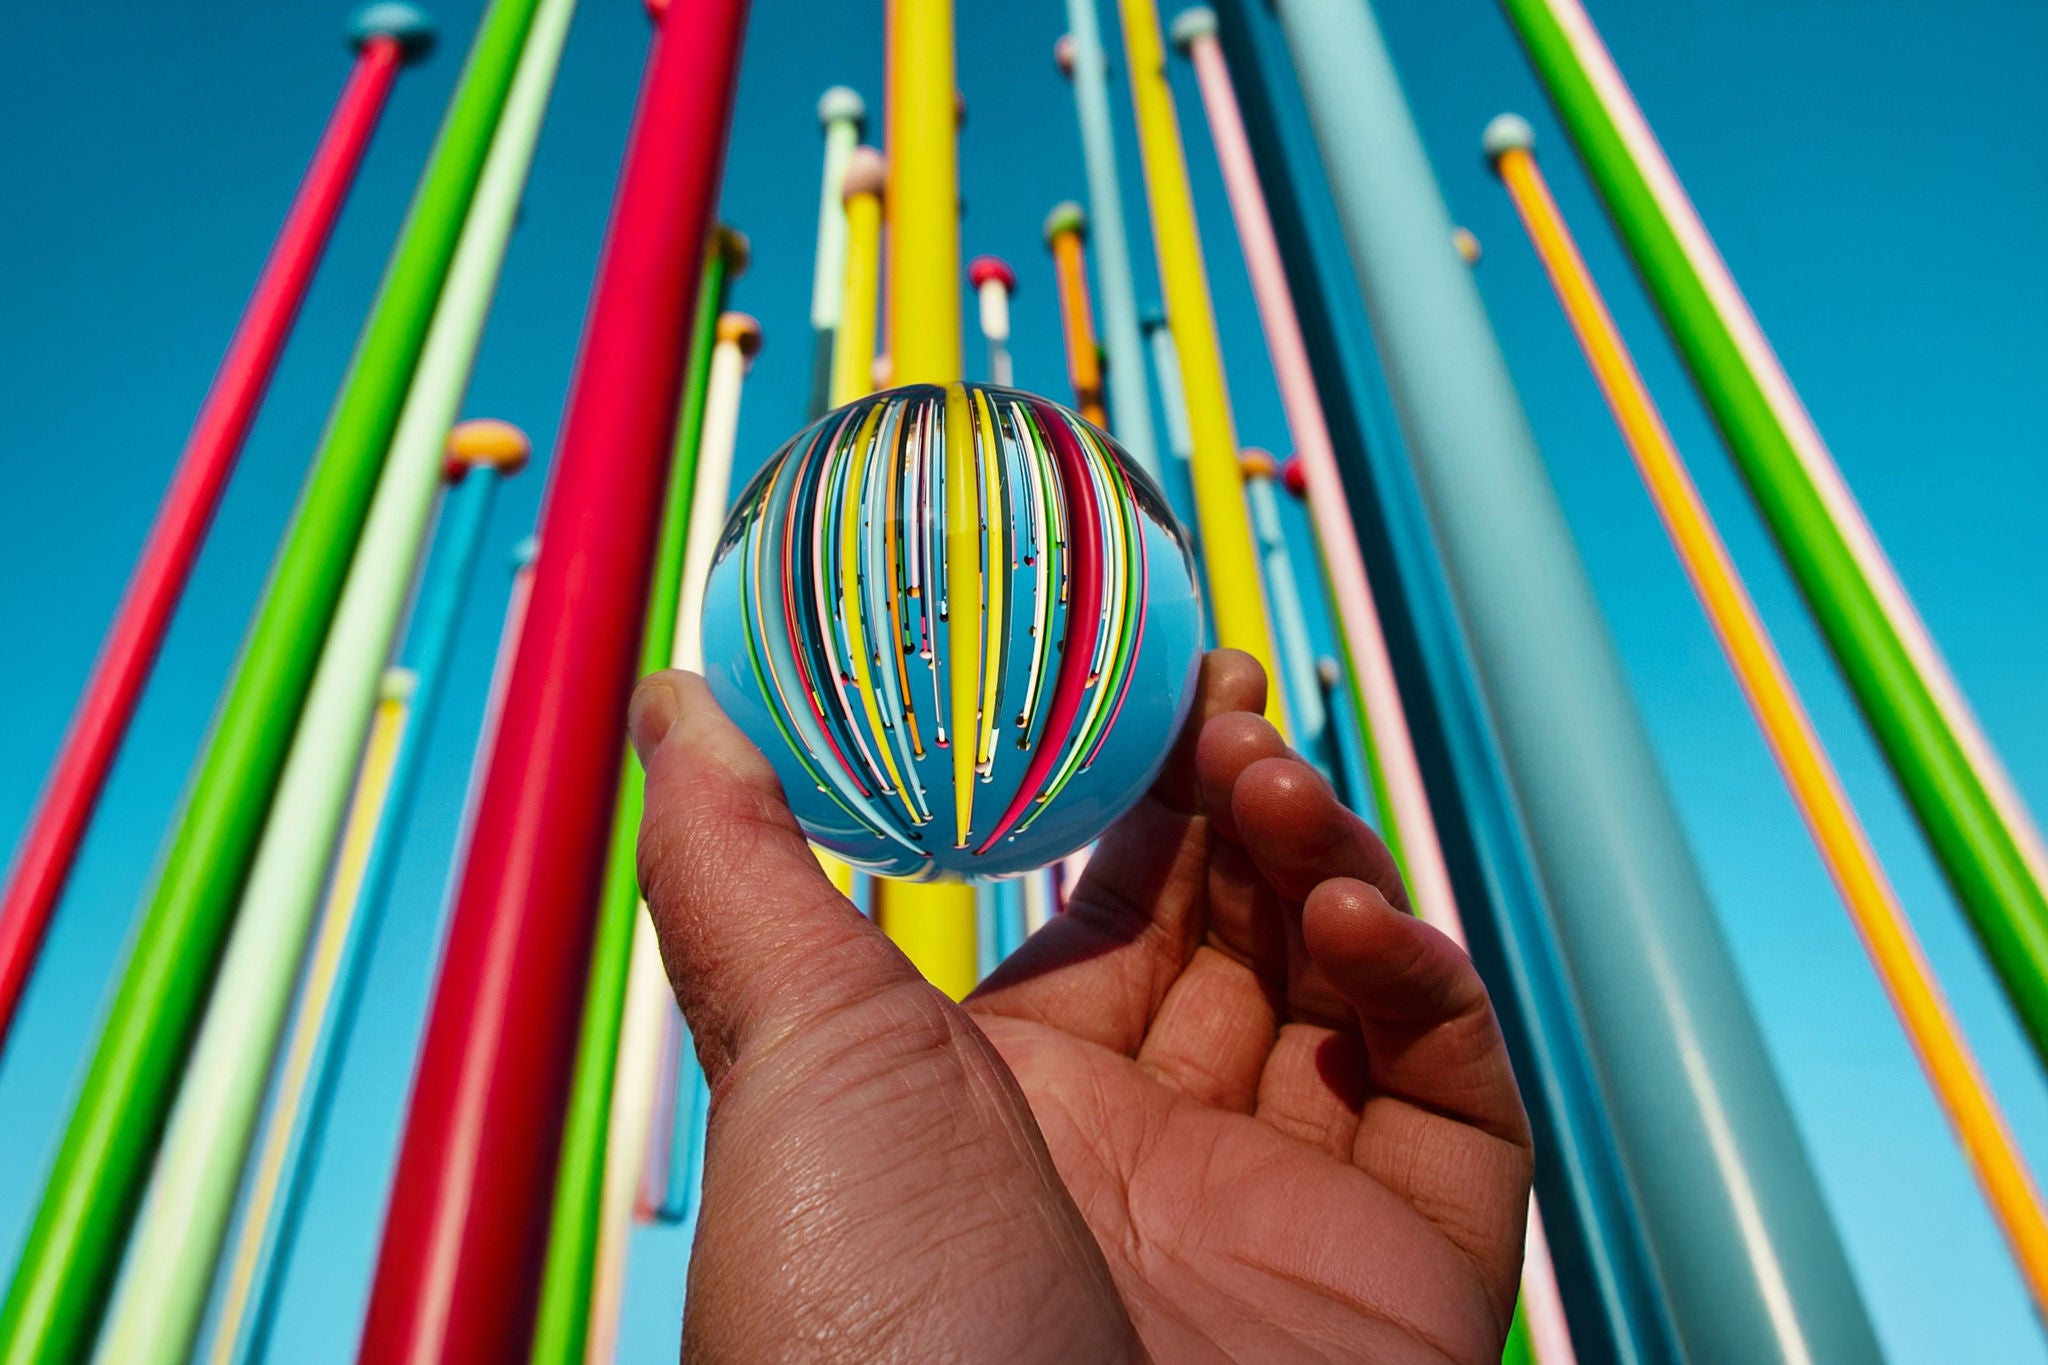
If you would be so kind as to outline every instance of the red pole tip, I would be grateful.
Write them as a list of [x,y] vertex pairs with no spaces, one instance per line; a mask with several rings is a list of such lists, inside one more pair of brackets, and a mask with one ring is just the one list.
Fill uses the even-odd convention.
[[1262,478],[1269,479],[1275,477],[1279,467],[1275,457],[1268,451],[1258,448],[1245,448],[1240,452],[1239,461],[1241,471],[1247,479]]
[[721,314],[716,323],[715,338],[718,343],[736,343],[744,356],[751,359],[759,350],[762,339],[762,331],[758,320],[745,312],[729,311]]
[[644,6],[649,20],[657,26],[662,23],[669,8],[670,0],[644,0]]
[[1299,456],[1292,456],[1282,463],[1280,470],[1280,481],[1287,492],[1298,499],[1306,496],[1306,476]]
[[1054,56],[1056,63],[1063,74],[1071,78],[1074,68],[1076,41],[1072,34],[1064,34],[1055,43]]
[[510,423],[495,419],[474,419],[457,424],[451,431],[447,441],[445,471],[450,483],[459,482],[470,468],[484,466],[494,468],[500,475],[509,476],[524,468],[531,454],[531,443],[523,431]]
[[1006,293],[1014,294],[1017,286],[1017,278],[1013,269],[1001,259],[993,256],[979,256],[969,263],[968,275],[971,285],[977,290],[991,281],[999,282]]
[[873,147],[864,145],[856,148],[849,158],[843,178],[843,196],[849,200],[863,194],[879,196],[883,194],[887,180],[887,163],[881,152]]

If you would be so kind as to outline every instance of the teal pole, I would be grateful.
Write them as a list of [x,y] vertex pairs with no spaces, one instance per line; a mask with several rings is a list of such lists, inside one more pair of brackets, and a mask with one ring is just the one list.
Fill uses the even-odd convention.
[[1162,473],[1145,376],[1144,358],[1112,120],[1106,58],[1095,0],[1066,0],[1069,32],[1056,51],[1073,87],[1082,146],[1097,277],[1096,301],[1100,311],[1112,432],[1145,471],[1159,482]]
[[484,19],[392,258],[186,802],[0,1315],[0,1362],[11,1365],[82,1357],[93,1337],[232,919],[369,503],[539,0],[496,0]]
[[1729,449],[2041,1061],[2048,1059],[2048,854],[2024,802],[1997,758],[1830,454],[1582,6],[1575,0],[1502,0],[1504,8]]
[[[383,671],[398,634],[444,470],[450,431],[473,369],[576,1],[541,0],[475,190],[282,772],[211,995],[156,1161],[150,1192],[133,1232],[128,1264],[98,1347],[102,1365],[175,1365],[188,1354],[199,1327],[299,968],[317,913]],[[522,436],[503,444],[506,458],[524,461],[527,443]]]
[[1652,754],[1594,596],[1472,278],[1452,245],[1452,224],[1374,17],[1363,0],[1275,0],[1397,413],[1422,488],[1581,1006],[1621,1151],[1684,1348],[1693,1359],[1798,1362],[1878,1359],[1873,1332]]

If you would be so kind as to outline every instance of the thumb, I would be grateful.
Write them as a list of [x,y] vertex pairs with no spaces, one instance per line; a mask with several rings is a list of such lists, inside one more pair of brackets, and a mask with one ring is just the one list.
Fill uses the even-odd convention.
[[713,1084],[743,1049],[798,1032],[809,1022],[917,977],[914,968],[828,880],[805,841],[768,760],[722,712],[702,676],[671,670],[643,679],[631,698],[628,729],[646,774],[646,796],[638,850],[639,876],[669,976]]

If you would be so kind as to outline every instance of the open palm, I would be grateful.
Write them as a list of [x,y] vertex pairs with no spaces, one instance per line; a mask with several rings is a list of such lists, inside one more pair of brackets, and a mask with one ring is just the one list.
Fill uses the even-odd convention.
[[944,999],[818,875],[761,756],[722,718],[699,679],[671,674],[636,695],[634,732],[650,774],[642,866],[665,955],[714,1087],[704,1193],[685,1324],[686,1355],[727,1358],[1496,1360],[1512,1307],[1531,1164],[1528,1131],[1490,1006],[1468,962],[1449,942],[1411,918],[1388,852],[1257,715],[1264,679],[1244,655],[1211,656],[1185,738],[1149,795],[1105,837],[1070,905],[961,1007]]

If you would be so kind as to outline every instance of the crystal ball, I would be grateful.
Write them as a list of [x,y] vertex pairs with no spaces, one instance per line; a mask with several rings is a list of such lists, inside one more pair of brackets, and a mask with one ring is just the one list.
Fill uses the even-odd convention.
[[847,405],[819,419],[776,452],[740,495],[723,529],[708,584],[703,626],[707,676],[718,702],[769,758],[808,837],[852,865],[880,875],[918,880],[1003,878],[1046,865],[1088,844],[1136,801],[1157,774],[1189,710],[1202,644],[1202,612],[1190,542],[1155,485],[1108,435],[1062,405],[1009,388],[959,384],[902,386]]

